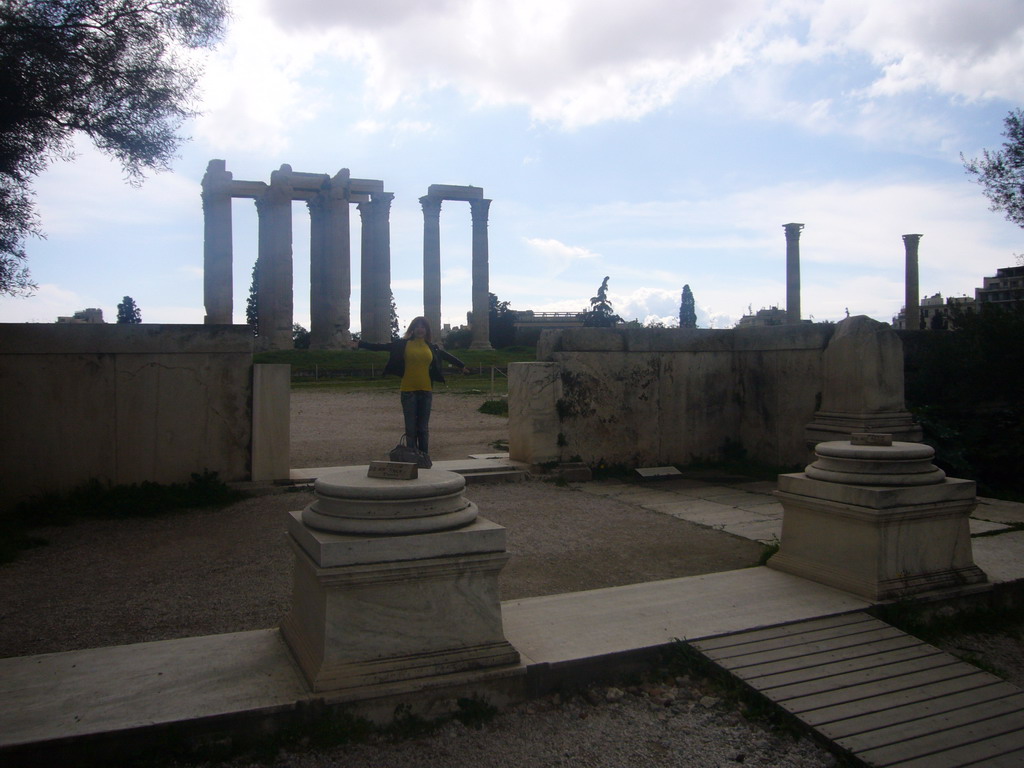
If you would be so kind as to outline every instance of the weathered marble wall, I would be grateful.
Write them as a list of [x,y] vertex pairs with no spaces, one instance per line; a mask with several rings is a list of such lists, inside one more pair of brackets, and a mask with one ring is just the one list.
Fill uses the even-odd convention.
[[592,465],[602,462],[630,467],[691,463],[698,459],[721,459],[728,443],[743,447],[749,459],[776,466],[802,466],[812,456],[803,431],[820,407],[824,379],[823,356],[836,325],[801,324],[775,327],[722,330],[678,329],[570,329],[543,333],[536,363],[513,364],[509,369],[510,449],[512,458],[535,463],[579,459]]
[[246,326],[224,326],[0,324],[0,480],[4,504],[42,492],[66,490],[93,478],[114,483],[157,482],[187,482],[192,472],[216,471],[224,481],[249,479],[252,436],[252,334]]

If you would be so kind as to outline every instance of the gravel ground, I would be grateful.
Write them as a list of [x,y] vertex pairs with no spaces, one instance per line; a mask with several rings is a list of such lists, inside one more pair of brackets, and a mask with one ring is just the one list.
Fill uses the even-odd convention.
[[[266,628],[278,624],[289,606],[291,557],[284,540],[284,514],[305,506],[312,498],[308,490],[254,497],[224,509],[190,511],[148,519],[97,521],[37,531],[51,542],[0,568],[0,657]],[[626,690],[596,689],[568,701],[553,697],[511,708],[479,730],[452,723],[428,737],[282,754],[262,762],[235,761],[216,765],[310,768],[325,766],[653,766],[830,766],[835,758],[806,740],[778,734],[745,720],[733,707],[724,706],[705,682],[684,679]],[[485,516],[507,527],[510,561],[499,580],[502,599],[559,593],[739,568],[756,563],[761,545],[612,500],[535,480],[522,483],[473,486],[468,494]],[[386,455],[402,431],[397,392],[298,391],[292,398],[292,467],[363,464]],[[507,439],[507,420],[477,412],[486,395],[435,395],[430,454],[438,461],[494,451],[493,444]],[[972,636],[951,641],[951,648],[966,647],[1022,680],[1020,642],[1007,637]]]

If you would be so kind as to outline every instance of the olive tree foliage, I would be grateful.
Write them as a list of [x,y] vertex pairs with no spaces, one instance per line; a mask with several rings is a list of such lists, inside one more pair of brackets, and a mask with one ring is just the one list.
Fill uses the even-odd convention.
[[195,115],[193,96],[200,70],[188,61],[186,50],[213,46],[224,30],[228,0],[0,0],[0,295],[26,295],[34,289],[25,262],[24,239],[42,234],[33,198],[32,181],[55,159],[73,159],[73,137],[79,133],[88,136],[96,147],[119,161],[129,183],[138,184],[146,171],[167,170],[180,142],[177,132],[185,120]]
[[983,156],[968,161],[961,155],[966,171],[983,188],[983,192],[990,202],[992,211],[1001,211],[1009,221],[1024,228],[1024,111],[1018,109],[1010,112],[1004,121],[1005,130],[1002,135],[1007,139],[1000,151],[983,150]]

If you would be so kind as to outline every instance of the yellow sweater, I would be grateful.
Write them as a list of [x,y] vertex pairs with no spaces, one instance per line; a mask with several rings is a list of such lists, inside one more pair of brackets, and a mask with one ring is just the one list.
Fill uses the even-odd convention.
[[429,367],[433,357],[433,352],[423,339],[409,339],[405,347],[405,370],[400,387],[400,391],[432,391],[432,386],[429,374]]

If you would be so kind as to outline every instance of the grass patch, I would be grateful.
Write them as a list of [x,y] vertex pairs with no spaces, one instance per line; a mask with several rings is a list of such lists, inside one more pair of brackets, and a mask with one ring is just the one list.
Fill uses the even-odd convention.
[[[293,350],[262,351],[254,355],[254,363],[281,364],[291,365],[291,379],[294,386],[335,389],[372,389],[393,386],[393,378],[383,379],[382,372],[389,353],[364,350]],[[492,388],[492,367],[496,368],[493,378],[494,392],[507,392],[507,366],[513,362],[531,362],[536,360],[536,352],[534,347],[511,347],[494,350],[451,350],[472,372],[464,377],[453,370],[446,376],[448,388],[457,391],[473,388],[489,393]]]
[[52,525],[68,525],[83,519],[123,519],[152,516],[185,509],[225,506],[245,498],[247,494],[229,487],[214,472],[192,473],[189,483],[163,484],[149,482],[127,485],[111,485],[94,479],[65,493],[46,494],[21,503],[11,512],[0,517],[0,562],[9,562],[25,549],[46,544],[46,540],[29,534],[30,529]]
[[477,410],[484,414],[508,417],[509,408],[507,399],[495,399],[485,401]]

